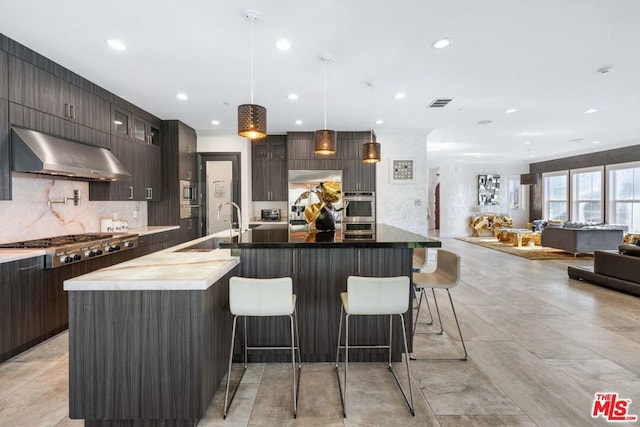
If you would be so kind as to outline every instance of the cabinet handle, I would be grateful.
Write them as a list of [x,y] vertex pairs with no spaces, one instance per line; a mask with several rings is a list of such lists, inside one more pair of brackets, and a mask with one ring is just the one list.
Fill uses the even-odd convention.
[[360,257],[360,251],[358,248],[357,253],[357,274],[360,274],[360,266],[361,262]]
[[151,200],[153,198],[152,194],[152,190],[154,190],[150,187],[147,187],[146,190],[146,198],[147,200]]
[[299,276],[303,276],[303,251],[301,248],[300,253],[300,263],[299,272]]
[[65,104],[65,117],[70,118],[71,115],[70,110],[70,104],[66,103]]
[[75,107],[74,105],[70,105],[70,118],[74,119],[76,118],[75,115]]
[[129,194],[130,192],[128,199],[132,199],[131,200],[134,198],[134,187],[132,186],[127,187],[129,188]]
[[25,271],[34,269],[40,267],[40,264],[35,264],[33,265],[19,268],[18,271]]
[[292,252],[292,275],[294,275],[296,271],[296,253],[294,249]]
[[191,171],[187,171],[187,180],[191,180]]

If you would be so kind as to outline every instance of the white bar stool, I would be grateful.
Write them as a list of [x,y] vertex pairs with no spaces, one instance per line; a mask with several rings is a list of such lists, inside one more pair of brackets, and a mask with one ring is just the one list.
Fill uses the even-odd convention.
[[[349,348],[389,348],[389,354],[388,366],[407,404],[412,415],[415,416],[411,376],[409,368],[409,357],[406,330],[403,314],[408,311],[410,294],[410,278],[405,276],[393,277],[371,277],[349,276],[347,280],[347,291],[340,294],[342,302],[335,369],[343,410],[343,417],[346,419],[347,392],[348,358]],[[349,345],[349,318],[353,315],[389,315],[389,345]],[[392,367],[392,336],[393,315],[399,315],[403,331],[405,360],[409,390],[409,400]],[[341,384],[339,368],[340,348],[344,348],[345,360],[344,391]],[[345,345],[341,346],[341,338],[343,318],[345,312]]]
[[[233,315],[232,337],[229,358],[229,365],[225,395],[225,401],[223,418],[226,418],[229,408],[238,389],[247,367],[247,351],[259,349],[291,349],[292,366],[293,416],[297,418],[297,401],[300,382],[300,375],[296,378],[296,349],[298,356],[298,367],[299,375],[301,370],[298,329],[296,310],[296,296],[292,291],[292,279],[288,277],[265,279],[231,277],[229,281],[229,302],[230,310]],[[248,347],[247,342],[247,330],[246,317],[271,317],[274,316],[286,316],[290,317],[291,347]],[[237,322],[238,317],[244,317],[244,368],[241,376],[229,400],[228,398]]]
[[[438,357],[420,358],[420,360],[457,360],[466,361],[468,356],[466,348],[453,302],[450,292],[450,289],[458,285],[460,278],[460,273],[461,261],[460,256],[453,252],[443,249],[438,249],[437,254],[437,266],[434,272],[428,273],[414,272],[411,277],[415,287],[421,294],[425,292],[427,288],[431,288],[434,299],[435,306],[440,328],[439,335],[443,335],[443,326],[435,293],[435,289],[446,289],[462,345],[463,355],[460,357]],[[414,326],[414,336],[415,334],[415,326],[417,322]],[[413,360],[417,359],[413,356]]]

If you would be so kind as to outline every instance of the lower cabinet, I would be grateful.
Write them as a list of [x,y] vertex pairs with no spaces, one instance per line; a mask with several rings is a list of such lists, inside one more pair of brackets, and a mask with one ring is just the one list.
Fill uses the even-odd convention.
[[176,229],[164,232],[145,235],[139,237],[136,256],[141,256],[162,250],[181,243],[181,229]]
[[0,264],[0,361],[4,360],[9,357],[2,357],[12,349],[12,339],[13,323],[12,312],[11,289],[11,282],[9,278],[9,270],[7,267],[9,263],[4,264]]
[[180,230],[181,236],[180,238],[181,242],[186,242],[200,237],[199,226],[199,218],[188,218],[180,220]]

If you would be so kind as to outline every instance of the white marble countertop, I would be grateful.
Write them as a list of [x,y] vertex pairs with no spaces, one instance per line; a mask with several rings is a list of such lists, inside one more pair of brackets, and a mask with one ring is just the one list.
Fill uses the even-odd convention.
[[239,258],[230,255],[230,250],[220,249],[197,249],[192,251],[180,252],[179,250],[213,238],[210,235],[141,257],[64,281],[64,290],[69,291],[168,290],[205,290],[239,264]]
[[32,258],[45,255],[45,249],[0,249],[0,264],[19,260]]
[[179,229],[180,228],[179,224],[174,226],[148,226],[132,228],[129,228],[127,232],[129,234],[137,234],[140,236],[164,232],[172,230]]

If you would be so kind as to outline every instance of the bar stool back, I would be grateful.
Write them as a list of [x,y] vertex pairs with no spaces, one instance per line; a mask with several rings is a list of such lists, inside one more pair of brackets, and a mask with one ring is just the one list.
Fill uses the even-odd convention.
[[[292,279],[288,277],[269,279],[262,279],[235,277],[231,277],[229,281],[229,302],[230,310],[233,315],[232,337],[229,358],[229,365],[225,395],[224,418],[226,418],[231,404],[247,368],[247,351],[259,349],[291,349],[292,367],[293,416],[297,418],[297,400],[299,388],[300,375],[296,378],[296,349],[298,360],[298,371],[301,371],[298,331],[298,325],[296,311],[296,296],[292,291]],[[246,317],[270,317],[273,316],[286,316],[290,317],[291,347],[249,347],[247,341],[247,330]],[[244,317],[244,368],[241,376],[229,400],[229,390],[237,322],[238,317]]]
[[[409,357],[405,324],[403,315],[409,309],[410,285],[410,278],[405,276],[393,277],[371,277],[349,276],[347,280],[347,292],[341,293],[342,307],[341,311],[335,369],[343,410],[343,415],[346,419],[348,360],[349,348],[389,348],[388,366],[409,408],[411,414],[415,416],[412,388],[411,376],[408,363]],[[349,345],[349,318],[354,315],[389,315],[389,345]],[[399,316],[403,330],[405,361],[409,390],[409,400],[392,367],[392,322],[394,314]],[[341,382],[339,368],[340,349],[344,349],[344,391]],[[343,317],[345,321],[345,344],[341,346],[341,340]]]

